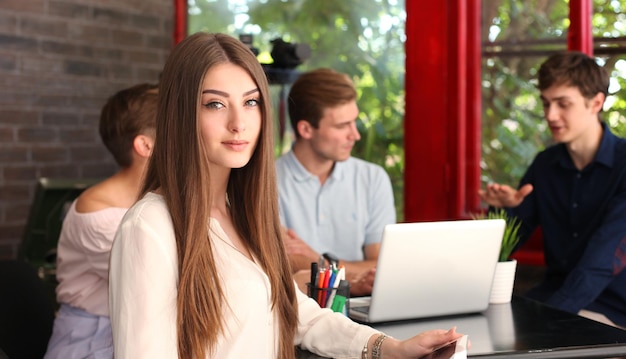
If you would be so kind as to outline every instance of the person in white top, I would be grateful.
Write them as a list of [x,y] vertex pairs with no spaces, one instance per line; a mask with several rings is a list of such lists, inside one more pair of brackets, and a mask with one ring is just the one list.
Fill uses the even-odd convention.
[[199,32],[188,37],[174,48],[165,65],[159,87],[159,107],[154,148],[148,165],[141,199],[129,209],[116,234],[111,252],[109,297],[115,359],[166,358],[295,358],[296,346],[322,356],[342,358],[384,358],[418,358],[461,336],[454,330],[432,330],[403,341],[390,338],[369,327],[355,323],[340,313],[322,308],[295,287],[281,235],[278,206],[269,87],[262,66],[246,45],[231,36]]
[[64,219],[57,249],[57,276],[59,283],[56,289],[57,301],[60,305],[46,353],[45,359],[102,358],[113,358],[112,332],[109,319],[108,286],[109,253],[117,228],[128,208],[137,200],[142,181],[142,177],[153,145],[157,107],[157,86],[153,84],[139,84],[120,91],[110,97],[102,109],[99,126],[100,137],[121,168],[114,175],[87,189],[74,201]]

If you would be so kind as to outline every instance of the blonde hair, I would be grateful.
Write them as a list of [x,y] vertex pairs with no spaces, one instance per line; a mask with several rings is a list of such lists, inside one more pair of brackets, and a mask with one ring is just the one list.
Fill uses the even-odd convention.
[[228,186],[228,191],[233,222],[238,233],[267,275],[271,284],[272,308],[277,313],[279,325],[279,359],[295,358],[294,339],[297,323],[297,305],[291,272],[281,239],[273,149],[273,133],[269,89],[262,67],[250,50],[237,39],[223,34],[197,33],[186,38],[174,48],[164,68],[159,87],[160,96],[155,145],[148,167],[143,193],[158,189],[162,192],[172,218],[178,253],[179,279],[177,306],[179,358],[202,358],[216,349],[218,337],[224,330],[223,309],[227,304],[219,279],[208,229],[211,198],[207,185],[211,175],[203,148],[198,121],[198,117],[203,79],[208,70],[218,64],[232,63],[246,70],[259,88],[261,100],[262,125],[257,145],[248,164],[241,168],[231,170]]

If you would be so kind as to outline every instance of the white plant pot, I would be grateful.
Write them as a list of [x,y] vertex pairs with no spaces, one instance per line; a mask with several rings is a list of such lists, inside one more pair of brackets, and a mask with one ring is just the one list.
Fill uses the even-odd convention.
[[493,280],[490,298],[490,304],[496,304],[509,303],[511,300],[513,289],[516,269],[517,261],[515,259],[504,262],[497,262],[496,268]]

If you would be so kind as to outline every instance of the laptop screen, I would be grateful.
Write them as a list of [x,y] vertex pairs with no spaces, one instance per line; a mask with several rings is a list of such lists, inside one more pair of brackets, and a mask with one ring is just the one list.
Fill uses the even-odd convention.
[[486,309],[488,305],[491,287],[505,225],[505,221],[500,219],[488,219],[484,220],[467,220],[389,224],[384,229],[369,312],[366,317],[351,310],[351,317],[359,321],[372,322],[389,321],[476,312]]

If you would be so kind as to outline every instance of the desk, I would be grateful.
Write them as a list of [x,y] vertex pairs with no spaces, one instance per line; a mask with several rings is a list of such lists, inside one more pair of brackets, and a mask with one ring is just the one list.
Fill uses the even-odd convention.
[[[557,310],[540,303],[521,297],[514,296],[510,304],[491,305],[485,312],[476,314],[423,320],[416,320],[372,325],[377,329],[399,339],[405,339],[421,332],[432,329],[447,329],[456,325],[458,331],[469,335],[472,345],[467,357],[484,358],[597,358],[626,357],[626,331],[609,326],[575,315]],[[298,358],[303,359],[320,358],[308,352],[300,352]]]

